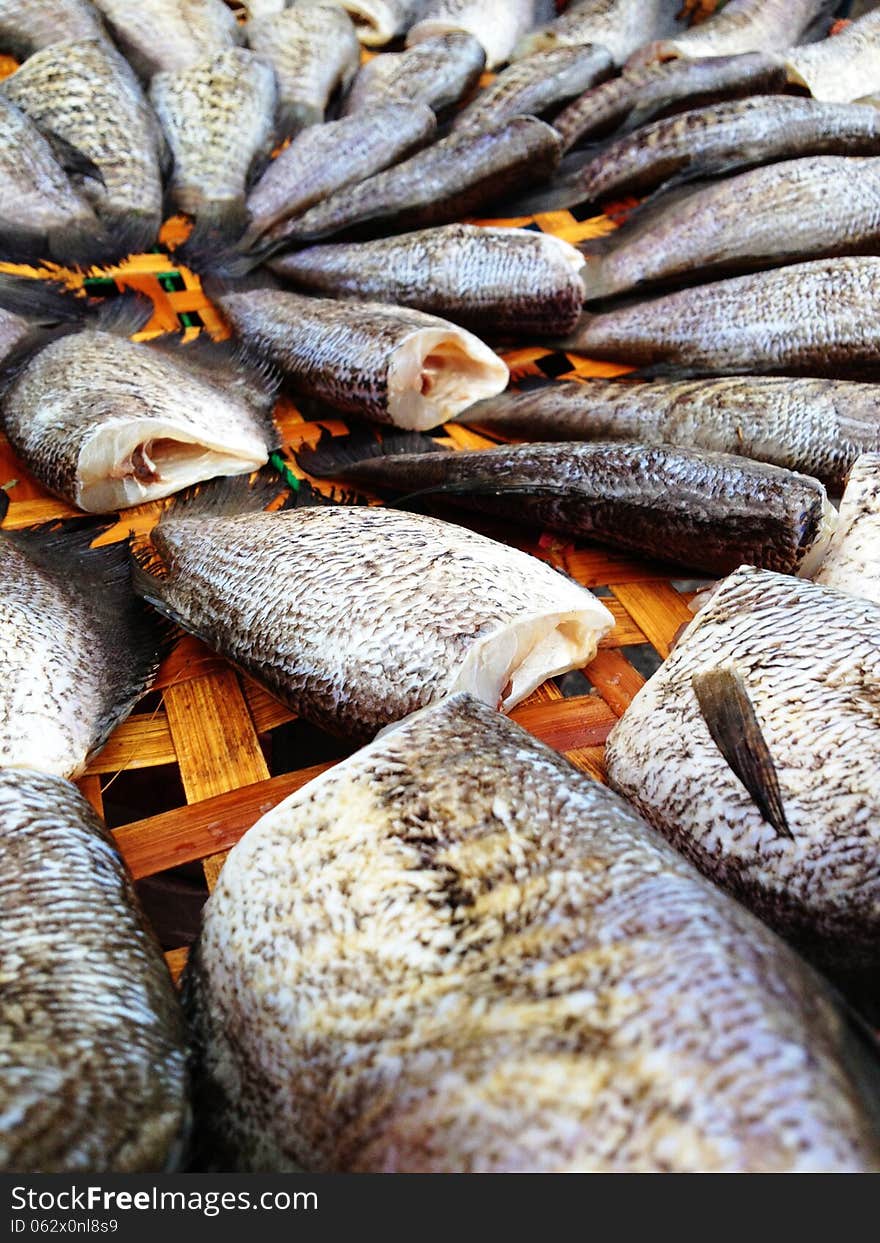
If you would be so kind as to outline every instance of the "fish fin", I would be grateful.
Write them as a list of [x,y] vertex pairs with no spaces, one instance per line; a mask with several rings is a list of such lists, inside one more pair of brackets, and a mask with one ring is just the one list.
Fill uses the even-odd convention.
[[105,186],[105,179],[98,165],[85,153],[73,144],[54,131],[48,130],[42,130],[44,135],[52,149],[58,164],[70,175],[78,175]]
[[219,478],[195,485],[176,494],[169,502],[160,519],[159,526],[165,521],[181,517],[192,518],[225,517],[266,510],[274,501],[287,491],[290,486],[284,476],[273,467],[264,467],[253,475],[244,474]]
[[2,537],[22,549],[36,565],[58,582],[60,592],[75,595],[89,616],[91,630],[105,651],[106,659],[101,710],[95,722],[95,738],[88,757],[99,751],[118,724],[128,715],[137,700],[149,690],[174,637],[169,627],[158,622],[132,591],[129,572],[130,540],[124,540],[94,548],[93,541],[113,526],[104,519],[85,518],[44,524],[34,528],[4,532]]
[[303,446],[295,452],[296,463],[307,473],[318,478],[343,476],[347,469],[363,461],[380,457],[435,452],[444,448],[430,437],[418,432],[393,431],[379,439],[371,429],[359,428],[342,436],[335,436],[324,430],[314,448]]
[[104,300],[94,307],[89,326],[119,336],[130,337],[144,328],[152,317],[154,312],[153,302],[147,295],[133,290],[127,290],[122,293]]
[[194,216],[192,229],[188,237],[177,249],[176,254],[188,265],[200,271],[223,270],[234,250],[235,244],[245,231],[247,219],[244,194],[229,199],[206,201]]
[[692,686],[703,718],[713,740],[730,768],[748,792],[766,822],[771,825],[779,836],[794,839],[787,821],[775,766],[742,677],[733,667],[709,669],[692,677]]
[[0,272],[0,308],[38,325],[51,325],[82,320],[88,304],[84,299],[78,298],[60,282],[48,279],[27,277]]

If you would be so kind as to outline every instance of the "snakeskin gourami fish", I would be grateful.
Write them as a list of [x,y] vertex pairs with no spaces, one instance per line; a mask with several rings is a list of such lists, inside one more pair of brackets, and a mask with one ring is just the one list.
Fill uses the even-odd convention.
[[879,1169],[876,1046],[842,1013],[819,977],[759,921],[705,880],[625,803],[519,728],[466,695],[455,695],[402,723],[268,812],[232,851],[204,911],[201,935],[190,960],[185,995],[195,1034],[202,1161],[222,1170],[343,1172],[852,1171]]
[[535,13],[535,0],[429,0],[421,17],[409,29],[406,39],[407,47],[424,40],[456,31],[468,32],[478,39],[486,52],[486,68],[492,70],[509,59],[517,41],[531,26]]
[[754,51],[775,52],[783,51],[810,34],[825,34],[836,6],[836,0],[729,0],[719,12],[715,13],[704,22],[668,39],[648,43],[633,54],[630,64],[644,64],[676,58],[734,54]]
[[242,41],[242,31],[230,7],[220,0],[95,0],[119,46],[137,73],[147,82],[157,73],[182,70]]
[[462,30],[423,40],[397,53],[383,53],[361,66],[343,102],[342,115],[350,115],[372,106],[388,102],[424,104],[441,113],[462,99],[477,82],[485,66],[485,51],[477,39]]
[[616,64],[621,65],[632,52],[647,41],[675,31],[681,6],[676,0],[581,0],[568,5],[567,10],[548,25],[526,35],[520,41],[513,55],[518,58],[528,56],[539,50],[587,43],[603,45],[611,54]]

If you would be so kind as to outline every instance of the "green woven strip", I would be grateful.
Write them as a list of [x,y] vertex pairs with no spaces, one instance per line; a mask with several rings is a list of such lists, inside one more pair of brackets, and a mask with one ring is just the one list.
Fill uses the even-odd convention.
[[292,473],[280,454],[276,452],[270,456],[270,462],[281,475],[290,488],[294,491],[299,491],[301,484],[301,480]]

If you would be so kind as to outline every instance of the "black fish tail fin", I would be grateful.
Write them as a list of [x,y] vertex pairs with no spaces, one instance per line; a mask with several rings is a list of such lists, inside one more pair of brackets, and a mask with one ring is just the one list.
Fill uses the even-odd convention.
[[105,180],[102,172],[98,165],[84,152],[68,140],[52,130],[44,129],[43,134],[51,147],[56,160],[68,175],[77,175],[87,179],[97,181],[100,185],[105,186]]
[[794,838],[787,821],[775,766],[742,676],[734,667],[711,669],[693,676],[692,685],[703,718],[713,740],[730,768],[748,792],[765,821],[773,827],[780,837]]
[[245,198],[242,194],[232,198],[203,202],[193,214],[192,229],[188,237],[177,249],[177,254],[182,261],[200,271],[225,271],[237,253],[235,247],[245,230],[247,222]]
[[603,142],[584,146],[565,155],[552,178],[542,186],[527,188],[524,192],[504,200],[504,215],[511,218],[523,215],[536,215],[586,204],[592,201],[588,191],[584,189],[585,175],[583,171],[609,144]]
[[64,284],[53,279],[33,277],[2,272],[0,276],[0,308],[35,324],[49,326],[81,320],[86,313],[87,303],[70,292]]
[[[295,455],[297,463],[305,472],[318,478],[343,477],[348,469],[370,459],[392,456],[442,451],[445,447],[423,433],[395,430],[382,434],[381,439],[370,429],[358,428],[345,435],[337,437],[324,430],[314,447],[303,447],[297,450]],[[334,417],[337,412],[327,411],[328,417]]]
[[104,300],[94,307],[88,326],[123,337],[130,337],[144,329],[154,314],[154,304],[147,295],[138,291],[128,289],[121,293]]

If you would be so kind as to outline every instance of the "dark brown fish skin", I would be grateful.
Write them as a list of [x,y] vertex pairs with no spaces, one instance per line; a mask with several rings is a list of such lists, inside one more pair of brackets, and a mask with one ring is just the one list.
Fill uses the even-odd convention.
[[604,47],[590,44],[551,49],[515,62],[505,70],[467,106],[457,114],[452,126],[453,132],[476,131],[518,115],[540,115],[609,77],[613,70],[613,59]]
[[[692,110],[655,121],[607,145],[595,157],[534,196],[536,210],[555,209],[648,192],[674,178],[694,178],[720,174],[788,158],[815,155],[876,155],[880,141],[880,109],[858,105],[823,104],[808,98],[781,96],[757,96]],[[515,211],[530,207],[525,198],[515,204]]]
[[615,132],[629,132],[653,119],[660,112],[681,112],[725,99],[759,94],[766,95],[783,91],[787,83],[787,71],[777,58],[760,52],[736,56],[704,58],[696,61],[678,60],[648,66],[627,68],[617,77],[592,88],[572,102],[555,117],[553,123],[562,136],[566,151],[584,139],[614,127]]
[[786,573],[809,570],[830,541],[833,510],[822,486],[812,478],[744,458],[665,445],[595,442],[512,445],[477,451],[427,452],[381,456],[333,467],[334,449],[300,452],[298,461],[311,474],[329,474],[359,485],[408,495],[435,492],[445,501],[665,560],[670,560],[710,574],[726,574],[745,562]]
[[700,184],[657,196],[631,214],[622,228],[581,248],[589,257],[583,274],[586,302],[608,298],[660,283],[702,283],[726,274],[760,270],[817,258],[875,253],[880,249],[880,158],[816,156],[756,168],[705,186]]
[[768,374],[860,377],[877,375],[880,356],[880,325],[875,314],[880,288],[880,257],[865,256],[817,260],[698,286],[593,315],[585,314],[577,331],[562,343],[563,347],[596,358],[644,366],[660,365],[703,374]]
[[813,29],[818,30],[823,22],[829,22],[837,5],[836,0],[732,0],[707,20],[672,38],[645,44],[631,55],[629,64],[644,65],[679,57],[695,57],[755,51],[782,51],[801,41]]
[[362,65],[343,103],[342,116],[351,115],[369,107],[388,102],[424,103],[440,114],[469,93],[476,84],[485,67],[486,51],[474,36],[464,31],[453,31],[446,34],[425,40],[398,53],[385,53]]
[[309,247],[280,257],[269,264],[273,271],[296,287],[329,296],[398,304],[427,311],[468,327],[482,336],[553,336],[572,329],[579,319],[584,296],[576,250],[551,235],[524,230],[452,224],[385,239],[366,242]]
[[529,441],[616,440],[674,444],[746,456],[815,477],[834,492],[840,492],[855,461],[863,453],[880,452],[880,386],[839,380],[761,376],[735,376],[713,379],[636,383],[597,380],[560,382],[529,391],[509,391],[468,408],[456,421]]
[[475,134],[451,135],[398,165],[333,195],[284,227],[283,240],[294,244],[357,231],[358,238],[441,224],[470,215],[490,201],[500,200],[515,190],[549,177],[559,162],[560,141],[555,129],[534,117],[517,117]]
[[0,51],[21,61],[53,43],[74,39],[105,37],[105,33],[99,14],[88,0],[29,0],[0,0]]
[[158,942],[144,919],[131,879],[109,833],[74,785],[58,777],[14,768],[0,770],[0,903],[4,912],[0,951],[0,978],[3,984],[0,1006],[0,1168],[5,1173],[122,1173],[178,1170],[185,1154],[188,1120],[185,1022]]

